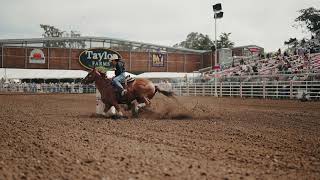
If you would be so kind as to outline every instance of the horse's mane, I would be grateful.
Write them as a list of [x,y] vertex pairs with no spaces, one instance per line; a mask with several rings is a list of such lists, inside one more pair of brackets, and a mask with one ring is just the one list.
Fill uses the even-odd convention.
[[105,82],[107,83],[105,84],[108,84],[112,82],[112,80],[107,77],[106,73],[101,72],[96,70],[96,75],[100,77],[101,77],[101,79]]
[[106,74],[107,73],[99,72],[101,75],[101,77],[106,78],[107,77]]

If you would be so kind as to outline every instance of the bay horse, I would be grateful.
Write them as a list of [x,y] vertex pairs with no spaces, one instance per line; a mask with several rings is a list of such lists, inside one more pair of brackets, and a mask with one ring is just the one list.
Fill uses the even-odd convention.
[[154,96],[158,92],[168,97],[173,97],[173,92],[168,91],[160,89],[159,87],[155,85],[150,81],[146,79],[140,78],[142,79],[136,79],[133,81],[127,83],[127,93],[123,96],[121,96],[116,87],[112,84],[112,79],[109,79],[105,74],[100,72],[94,68],[89,72],[87,76],[82,80],[82,83],[87,84],[95,82],[95,86],[99,91],[101,95],[101,99],[105,106],[104,112],[107,113],[111,107],[114,107],[116,111],[114,117],[123,117],[123,113],[121,111],[119,104],[127,104],[129,109],[131,109],[133,116],[137,116],[139,109],[150,105],[151,101],[150,101]]

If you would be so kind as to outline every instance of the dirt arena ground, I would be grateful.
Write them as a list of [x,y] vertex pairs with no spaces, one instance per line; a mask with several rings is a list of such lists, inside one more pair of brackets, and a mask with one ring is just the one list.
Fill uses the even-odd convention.
[[177,101],[157,95],[153,102],[151,110],[143,113],[141,118],[137,119],[115,120],[98,117],[94,115],[95,109],[95,95],[0,95],[0,179],[97,179],[101,180],[124,179],[275,179],[320,179],[320,102],[304,102],[281,100],[272,100],[201,97],[179,97]]

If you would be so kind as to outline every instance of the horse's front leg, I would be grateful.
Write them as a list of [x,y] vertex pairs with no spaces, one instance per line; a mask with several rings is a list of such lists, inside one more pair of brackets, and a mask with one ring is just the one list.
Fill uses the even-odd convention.
[[119,104],[114,104],[113,106],[115,107],[116,113],[114,117],[115,118],[124,118],[125,117],[122,112]]
[[135,104],[134,108],[135,114],[138,114],[139,110],[145,107],[150,105],[151,104],[150,100],[146,97],[140,97],[142,98],[137,98],[137,102]]
[[144,97],[140,98],[138,100],[139,105],[138,103],[138,108],[142,108],[148,106],[150,106],[151,102],[149,99],[150,98]]
[[138,103],[135,99],[133,102],[132,100],[130,107],[131,105],[131,110],[133,118],[134,117],[138,117],[138,112],[139,110]]

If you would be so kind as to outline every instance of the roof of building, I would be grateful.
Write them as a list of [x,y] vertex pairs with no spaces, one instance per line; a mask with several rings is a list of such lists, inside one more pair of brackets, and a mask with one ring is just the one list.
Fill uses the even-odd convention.
[[145,72],[147,73],[143,73],[136,76],[138,78],[156,79],[176,79],[188,77],[189,78],[194,77],[198,77],[202,74],[197,72],[193,73],[171,72]]
[[7,45],[14,44],[18,44],[22,46],[28,44],[44,43],[50,41],[66,41],[64,42],[73,41],[77,41],[98,42],[111,43],[113,44],[126,45],[134,47],[142,47],[147,49],[162,50],[172,52],[181,52],[198,53],[202,53],[207,51],[201,50],[196,50],[192,49],[171,47],[172,46],[156,45],[156,44],[133,41],[121,39],[106,37],[105,37],[83,36],[81,37],[56,37],[36,38],[16,39],[0,39],[0,44]]
[[232,49],[239,49],[240,47],[240,49],[253,47],[263,49],[265,48],[255,45],[246,45],[244,46],[239,46],[231,48]]

